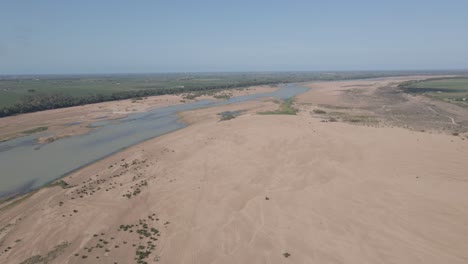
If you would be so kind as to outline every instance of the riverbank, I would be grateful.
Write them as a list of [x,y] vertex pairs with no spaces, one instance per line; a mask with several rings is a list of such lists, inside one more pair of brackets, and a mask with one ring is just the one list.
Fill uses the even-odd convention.
[[[63,184],[40,190],[21,202],[0,211],[0,261],[7,263],[19,263],[33,256],[50,257],[51,263],[132,263],[135,258],[162,263],[312,263],[393,263],[465,263],[468,257],[465,251],[468,233],[465,223],[468,219],[467,179],[465,167],[468,154],[468,141],[456,136],[440,133],[420,132],[380,122],[373,126],[364,122],[330,121],[330,110],[316,100],[335,101],[334,108],[352,111],[336,83],[334,92],[318,98],[312,90],[297,97],[293,106],[300,111],[295,115],[259,115],[258,112],[274,111],[280,106],[276,101],[267,99],[201,109],[180,113],[184,121],[191,123],[188,127],[133,146],[64,177]],[[219,114],[226,111],[238,113],[233,119],[222,121]],[[345,84],[360,88],[369,85],[361,80]],[[323,109],[327,114],[317,114],[315,109]]]
[[138,99],[131,99],[78,106],[44,111],[0,118],[0,142],[10,140],[22,136],[34,133],[46,131],[48,134],[37,139],[39,143],[45,143],[54,141],[61,138],[79,135],[88,133],[93,129],[90,124],[101,121],[115,120],[124,118],[130,114],[148,111],[155,108],[181,104],[204,100],[221,100],[224,98],[236,97],[254,94],[265,93],[276,91],[279,87],[263,85],[265,86],[255,86],[243,88],[215,91],[210,94],[192,93],[187,93],[175,95],[170,95],[154,96]]

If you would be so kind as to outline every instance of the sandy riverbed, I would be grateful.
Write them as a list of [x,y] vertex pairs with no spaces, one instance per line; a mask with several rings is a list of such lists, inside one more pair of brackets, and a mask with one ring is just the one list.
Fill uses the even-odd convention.
[[[55,263],[133,263],[138,250],[149,252],[147,263],[285,263],[467,263],[468,259],[468,211],[466,161],[468,157],[468,140],[443,133],[421,132],[385,124],[372,126],[339,122],[322,122],[329,117],[312,113],[317,108],[329,110],[314,95],[315,90],[296,98],[301,111],[295,116],[273,115],[257,115],[259,111],[271,110],[279,107],[272,100],[255,101],[182,113],[182,117],[192,124],[186,128],[142,143],[95,163],[64,178],[71,188],[54,187],[42,189],[20,203],[1,205],[0,210],[0,263],[17,263],[38,255]],[[340,92],[321,97],[329,105],[349,107]],[[243,110],[241,115],[229,121],[220,121],[219,112]],[[366,85],[366,81],[352,81],[349,85]]]

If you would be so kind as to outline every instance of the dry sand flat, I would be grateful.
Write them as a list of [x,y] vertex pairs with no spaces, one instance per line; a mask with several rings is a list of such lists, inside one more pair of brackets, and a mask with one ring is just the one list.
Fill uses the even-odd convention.
[[[468,263],[468,209],[466,161],[468,156],[468,141],[451,135],[422,133],[400,128],[379,127],[375,128],[339,123],[324,123],[303,110],[296,116],[259,115],[255,112],[276,108],[273,102],[249,102],[241,104],[204,109],[183,113],[183,118],[192,123],[189,127],[135,146],[74,173],[63,180],[76,187],[64,189],[57,187],[43,189],[17,205],[0,209],[0,263],[18,263],[34,255],[52,259],[51,263],[133,263],[138,246],[143,245],[146,252],[149,240],[155,245],[146,261],[162,263],[460,263]],[[248,110],[235,119],[219,122],[218,112]],[[120,225],[136,225],[124,232]],[[68,244],[54,251],[54,247],[64,242]],[[150,228],[158,229],[160,236],[154,235]]]

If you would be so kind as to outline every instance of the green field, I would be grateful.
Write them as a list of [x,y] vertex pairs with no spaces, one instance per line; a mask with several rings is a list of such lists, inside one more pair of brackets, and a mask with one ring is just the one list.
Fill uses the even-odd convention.
[[187,87],[195,89],[199,87],[219,85],[221,86],[236,83],[235,78],[203,78],[203,76],[194,77],[188,76],[175,76],[153,75],[147,76],[143,75],[127,76],[123,75],[121,76],[118,75],[114,76],[103,76],[55,77],[42,77],[30,78],[8,79],[0,80],[0,107],[11,106],[17,103],[26,96],[33,96],[39,94],[62,94],[75,97],[84,97],[97,94],[108,95],[118,92],[153,89]]
[[450,78],[438,79],[423,81],[415,81],[406,83],[401,86],[406,92],[413,93],[422,94],[430,97],[436,99],[456,104],[464,107],[468,107],[468,77],[462,77],[458,78]]

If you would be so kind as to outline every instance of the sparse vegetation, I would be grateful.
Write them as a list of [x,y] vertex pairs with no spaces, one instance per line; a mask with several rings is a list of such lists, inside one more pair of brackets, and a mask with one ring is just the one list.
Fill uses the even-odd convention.
[[[130,188],[134,190],[128,190],[126,194],[123,195],[123,196],[128,198],[129,200],[132,196],[136,196],[141,193],[143,187],[147,187],[148,185],[148,184],[147,180],[143,180],[138,183],[134,185],[133,184]],[[136,180],[135,176],[134,179],[135,180]]]
[[270,111],[260,112],[257,114],[266,115],[296,115],[298,111],[293,105],[294,104],[294,100],[293,98],[289,98],[289,99],[284,100],[280,105],[278,110]]
[[69,242],[65,242],[63,243],[58,245],[52,250],[48,252],[45,256],[37,255],[31,257],[21,262],[20,264],[41,264],[50,263],[60,254],[65,250],[65,248],[69,246]]
[[202,95],[198,93],[187,93],[189,94],[185,94],[182,96],[184,100],[193,100]]
[[[119,226],[118,231],[122,231],[131,233],[135,233],[139,240],[138,244],[132,244],[133,247],[136,247],[135,255],[135,261],[140,264],[147,263],[146,259],[149,257],[156,247],[155,243],[160,235],[160,231],[152,225],[160,220],[154,216],[156,215],[154,214],[148,216],[148,219],[139,219],[138,224],[125,225],[123,224]],[[133,232],[133,228],[135,228],[137,232]],[[127,242],[125,241],[122,243],[127,244]]]
[[72,186],[65,181],[63,180],[58,180],[60,181],[56,181],[48,185],[50,187],[59,186],[63,188],[64,189],[71,188]]
[[351,113],[341,112],[329,112],[327,116],[329,118],[327,119],[322,120],[322,122],[337,122],[341,120],[343,122],[354,123],[358,123],[362,124],[367,125],[377,124],[379,121],[376,117],[372,116],[364,115],[352,115]]
[[236,116],[232,114],[228,114],[226,115],[222,115],[222,116],[220,120],[221,121],[225,121],[230,120],[235,118]]
[[21,132],[24,134],[32,134],[48,130],[48,127],[39,127],[32,129]]
[[316,114],[326,114],[326,111],[319,109],[315,109],[312,111]]
[[367,124],[374,123],[378,123],[378,120],[375,118],[371,116],[344,116],[343,119],[344,122],[357,123],[363,123]]
[[240,115],[244,110],[240,110],[236,111],[227,111],[219,113],[218,115],[221,115],[220,121],[224,121],[233,119]]
[[222,99],[226,100],[231,98],[232,96],[232,95],[224,93],[220,94],[217,94],[213,96],[214,98],[218,99]]

